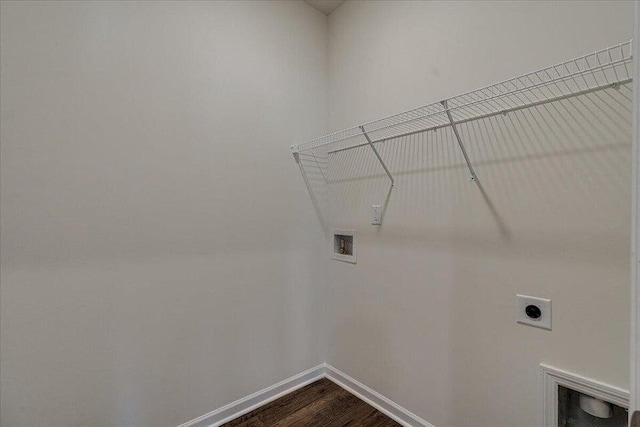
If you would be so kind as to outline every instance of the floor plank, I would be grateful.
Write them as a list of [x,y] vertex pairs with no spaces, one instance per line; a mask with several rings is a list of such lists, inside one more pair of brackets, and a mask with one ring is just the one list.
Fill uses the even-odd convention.
[[317,381],[280,398],[220,427],[291,427],[295,426],[324,427],[399,427],[399,424],[326,378]]

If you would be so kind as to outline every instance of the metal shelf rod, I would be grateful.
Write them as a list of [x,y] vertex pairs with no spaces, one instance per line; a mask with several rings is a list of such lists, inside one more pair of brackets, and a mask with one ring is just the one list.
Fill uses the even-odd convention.
[[[629,78],[615,83],[609,83],[584,90],[561,96],[555,97],[518,106],[481,115],[463,119],[456,121],[457,125],[500,115],[505,115],[509,113],[542,105],[549,103],[563,100],[582,95],[610,88],[613,88],[631,83],[633,79]],[[433,131],[444,128],[450,127],[451,123],[446,123],[421,129],[371,141],[372,144],[383,142],[398,138],[409,136],[428,131]],[[333,154],[369,145],[369,142],[329,151],[326,154]]]
[[391,182],[391,187],[394,187],[395,185],[394,179],[383,160],[369,137],[363,126],[359,126],[364,136],[367,140],[369,145],[373,151],[382,166],[389,178]]
[[[631,40],[586,55],[453,97],[447,98],[449,113],[458,119],[457,124],[497,114],[529,107],[600,89],[612,83],[623,84],[631,77],[629,69],[633,60]],[[417,133],[448,124],[448,117],[439,102],[427,105],[388,117],[372,121],[361,126],[367,129],[372,145],[377,142],[376,138],[386,140],[412,133]],[[292,151],[297,152],[311,150],[359,137],[361,133],[360,127],[352,127],[299,144],[291,146]],[[566,93],[558,84],[565,85],[570,93]]]
[[461,138],[457,129],[456,124],[453,118],[449,109],[447,99],[441,102],[444,107],[452,128],[454,134],[461,150],[468,167],[471,174],[470,180],[478,183],[477,177],[468,155]]

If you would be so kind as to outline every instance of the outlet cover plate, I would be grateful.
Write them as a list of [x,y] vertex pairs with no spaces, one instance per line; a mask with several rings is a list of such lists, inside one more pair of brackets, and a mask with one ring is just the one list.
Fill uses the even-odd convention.
[[[516,295],[517,303],[516,319],[517,323],[523,324],[549,330],[552,330],[552,319],[551,300],[547,299],[523,295]],[[541,314],[539,318],[533,318],[527,315],[526,308],[530,305],[534,305],[540,310]]]

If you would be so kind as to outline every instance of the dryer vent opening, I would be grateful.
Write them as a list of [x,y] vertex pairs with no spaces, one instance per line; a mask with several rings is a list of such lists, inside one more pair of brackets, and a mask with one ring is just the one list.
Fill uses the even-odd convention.
[[626,409],[614,404],[579,392],[563,386],[558,386],[558,427],[626,427],[628,420],[628,413]]

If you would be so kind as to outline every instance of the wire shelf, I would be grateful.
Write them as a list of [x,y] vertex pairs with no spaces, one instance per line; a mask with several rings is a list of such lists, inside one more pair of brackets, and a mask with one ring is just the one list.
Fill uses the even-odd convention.
[[526,108],[628,83],[632,80],[632,40],[605,49],[507,80],[448,99],[340,131],[292,146],[291,150],[296,154],[321,148],[324,153],[333,153],[369,144],[373,147],[373,144],[395,138],[444,127],[462,123]]

